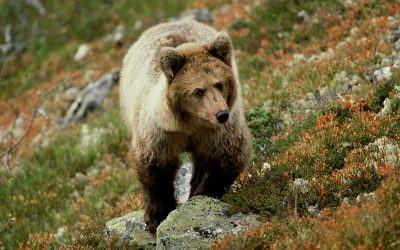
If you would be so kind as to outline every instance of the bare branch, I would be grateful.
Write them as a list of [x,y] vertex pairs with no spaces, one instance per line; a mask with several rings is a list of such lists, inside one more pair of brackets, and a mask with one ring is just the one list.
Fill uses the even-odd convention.
[[[38,114],[41,114],[42,110],[41,112],[40,106],[43,100],[43,99],[56,90],[81,74],[83,73],[79,72],[68,78],[62,81],[55,84],[51,88],[40,94],[39,94],[34,106],[31,116],[29,120],[28,126],[24,131],[22,135],[8,147],[5,151],[1,153],[0,157],[4,162],[4,164],[8,172],[10,171],[9,162],[10,156],[13,150],[15,150],[18,146],[25,138],[31,129],[33,125],[34,121]],[[13,109],[16,113],[16,114],[20,114],[19,110],[18,110],[14,107],[12,105],[8,105],[9,108]],[[14,125],[16,123],[15,122],[16,118],[14,121]]]

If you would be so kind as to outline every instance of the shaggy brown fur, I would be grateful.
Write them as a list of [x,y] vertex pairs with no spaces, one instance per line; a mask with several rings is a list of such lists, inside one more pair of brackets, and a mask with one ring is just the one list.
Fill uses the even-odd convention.
[[[176,205],[173,187],[173,182],[178,166],[178,156],[183,152],[190,152],[194,163],[194,169],[190,195],[206,195],[216,197],[221,197],[248,164],[251,147],[250,134],[245,122],[238,77],[231,40],[226,33],[216,31],[204,25],[194,22],[174,22],[154,27],[146,32],[132,47],[125,58],[121,76],[121,104],[126,122],[132,134],[130,158],[142,185],[146,224],[149,231],[154,232],[160,223]],[[147,50],[142,62],[138,59]]]

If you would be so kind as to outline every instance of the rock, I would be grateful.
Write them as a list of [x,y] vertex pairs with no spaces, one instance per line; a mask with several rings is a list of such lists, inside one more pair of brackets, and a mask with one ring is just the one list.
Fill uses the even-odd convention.
[[319,93],[320,97],[326,97],[330,95],[329,88],[326,86],[320,86],[319,89]]
[[391,66],[391,62],[390,58],[386,57],[382,59],[380,63],[381,66],[384,67]]
[[387,37],[390,43],[395,44],[399,39],[400,41],[400,27],[396,27],[398,28],[392,30],[389,32],[388,33]]
[[314,216],[315,216],[317,215],[319,211],[318,210],[318,205],[314,205],[316,206],[309,206],[307,209],[308,213]]
[[373,142],[367,145],[366,148],[368,151],[372,153],[372,157],[374,159],[365,159],[371,161],[372,161],[379,158],[384,157],[383,159],[385,163],[394,166],[400,166],[400,146],[396,144],[390,139],[386,137],[382,137],[377,139]]
[[310,92],[308,92],[304,97],[295,101],[291,104],[291,111],[294,113],[300,113],[300,112],[304,113],[308,115],[312,114],[316,112],[319,106],[318,100],[314,94]]
[[125,27],[121,24],[119,24],[111,34],[109,34],[103,38],[103,41],[106,42],[111,42],[118,46],[121,46],[123,43],[123,39],[125,35]]
[[297,15],[298,19],[302,21],[303,22],[307,22],[310,18],[310,17],[306,11],[305,10],[301,10],[301,11],[297,13]]
[[374,71],[373,75],[373,79],[375,82],[379,82],[383,80],[387,80],[391,79],[392,75],[390,67],[384,67],[380,69]]
[[353,75],[349,83],[351,86],[355,86],[361,83],[362,81],[362,79],[357,75]]
[[266,172],[271,170],[271,166],[268,162],[264,162],[266,163],[263,163],[262,168],[260,170],[260,176],[264,176]]
[[293,185],[294,189],[298,190],[302,193],[306,193],[308,192],[310,187],[309,185],[309,181],[301,178],[297,178],[293,181]]
[[351,36],[353,36],[353,37],[357,35],[359,32],[358,28],[357,27],[353,27],[350,32]]
[[66,228],[64,227],[60,227],[59,229],[58,227],[56,234],[55,233],[55,238],[59,240],[60,239],[63,237],[66,232]]
[[196,196],[170,213],[166,219],[160,225],[157,229],[157,249],[209,249],[210,243],[215,240],[221,239],[228,234],[237,234],[247,228],[259,225],[258,216],[254,215],[245,215],[240,213],[232,214],[229,211],[229,205],[216,199],[204,196]]
[[183,12],[180,16],[172,18],[172,20],[194,20],[205,23],[213,23],[214,19],[211,13],[208,9],[203,9],[194,9],[187,11]]
[[394,46],[395,50],[400,52],[400,38],[399,40],[395,42]]
[[174,181],[175,193],[175,197],[177,200],[179,205],[187,201],[189,197],[190,193],[190,182],[192,177],[192,173],[193,165],[191,162],[185,162],[179,169],[177,173],[176,177]]
[[[88,178],[89,177],[98,176],[100,172],[100,170],[95,167],[93,167],[89,169],[87,173]],[[85,125],[81,127],[87,126]]]
[[372,191],[371,193],[363,193],[357,196],[355,201],[356,201],[357,204],[366,203],[364,202],[370,201],[375,199],[375,195]]
[[140,30],[143,26],[143,22],[139,20],[137,20],[134,25],[134,30]]
[[138,246],[145,249],[208,249],[212,241],[220,239],[229,234],[236,234],[241,232],[247,228],[259,225],[258,216],[253,214],[246,215],[239,213],[232,214],[229,210],[231,206],[217,199],[204,196],[195,196],[185,203],[181,205],[175,210],[171,212],[165,220],[161,223],[157,229],[157,235],[155,236],[145,231],[145,224],[143,220],[143,211],[138,211],[130,213],[122,217],[114,219],[106,223],[105,235],[110,235],[111,232],[115,233],[118,237]]
[[266,113],[271,113],[275,111],[274,109],[274,105],[272,100],[270,99],[266,99],[268,100],[264,101],[263,105],[263,109],[265,112]]
[[78,49],[73,58],[74,61],[79,61],[85,58],[89,53],[91,49],[90,49],[89,45],[85,44],[81,44],[78,48]]
[[394,25],[396,22],[396,18],[392,16],[388,16],[387,19],[388,23],[392,25]]
[[74,101],[71,105],[66,114],[63,121],[62,127],[67,127],[69,123],[81,120],[85,118],[88,112],[92,110],[97,108],[101,108],[103,100],[108,93],[111,87],[117,81],[118,70],[114,70],[110,72],[105,74],[101,78],[94,82],[86,86],[77,96]]
[[118,44],[122,44],[122,41],[124,37],[125,33],[125,27],[121,24],[117,26],[114,32],[113,37],[113,42],[118,45]]
[[385,116],[391,113],[392,111],[392,102],[390,98],[386,98],[383,103],[384,107],[382,109],[378,114],[378,116]]
[[109,236],[111,231],[112,232],[121,239],[128,241],[132,244],[135,244],[145,249],[155,249],[156,245],[156,236],[146,231],[145,230],[146,226],[143,219],[144,214],[144,210],[132,212],[122,217],[116,218],[106,222],[105,235]]

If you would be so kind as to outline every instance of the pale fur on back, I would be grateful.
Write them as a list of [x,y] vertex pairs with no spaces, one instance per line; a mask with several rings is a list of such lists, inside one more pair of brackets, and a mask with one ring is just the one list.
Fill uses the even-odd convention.
[[[160,67],[157,57],[160,48],[165,47],[178,47],[190,51],[191,47],[195,48],[194,44],[198,44],[205,45],[211,42],[217,34],[217,31],[210,27],[194,21],[176,21],[158,25],[144,32],[138,40],[132,45],[124,59],[121,73],[120,84],[120,102],[123,118],[129,129],[132,135],[132,147],[140,147],[142,142],[147,146],[147,141],[151,142],[164,140],[170,142],[165,137],[176,137],[173,141],[174,145],[164,145],[167,147],[165,154],[174,154],[177,152],[168,152],[169,150],[178,151],[182,150],[187,142],[185,136],[180,135],[180,124],[175,120],[174,115],[168,108],[166,95],[167,87],[167,81],[165,76]],[[237,86],[237,96],[236,101],[231,110],[232,118],[225,127],[229,133],[238,134],[234,131],[228,131],[230,128],[234,130],[247,126],[239,124],[245,124],[243,113],[241,94],[236,64],[232,54],[232,68]],[[204,144],[209,144],[210,140],[215,140],[215,144],[219,144],[220,137],[226,136],[226,133],[222,133],[217,136],[204,137]],[[168,156],[157,156],[163,158]],[[201,137],[196,140],[203,140]],[[228,125],[232,123],[232,127]],[[153,138],[157,136],[161,138]],[[168,133],[168,136],[164,132]]]

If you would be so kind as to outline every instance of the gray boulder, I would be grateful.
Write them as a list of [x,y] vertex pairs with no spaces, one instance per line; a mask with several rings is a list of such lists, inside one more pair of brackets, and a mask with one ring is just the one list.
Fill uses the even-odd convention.
[[195,196],[170,213],[166,219],[158,226],[156,237],[143,230],[146,228],[143,219],[143,211],[139,211],[128,214],[120,218],[114,219],[106,223],[106,232],[113,232],[122,239],[130,241],[130,243],[145,249],[209,249],[211,242],[215,240],[223,239],[225,235],[242,233],[246,228],[250,228],[260,224],[259,217],[253,214],[230,213],[230,205],[216,199],[204,196]]
[[75,99],[69,108],[63,120],[62,126],[63,128],[67,127],[69,123],[79,121],[85,118],[89,111],[102,107],[102,104],[106,96],[109,92],[111,88],[114,83],[118,82],[119,73],[119,69],[115,69],[110,72],[105,74],[100,78],[96,81],[87,85],[84,89],[77,94]]
[[137,211],[126,214],[125,216],[113,219],[107,222],[106,223],[105,235],[109,236],[111,232],[123,240],[129,241],[131,244],[139,246],[145,249],[155,249],[156,245],[156,236],[144,230],[146,226],[143,219],[144,212],[142,209],[141,211]]

